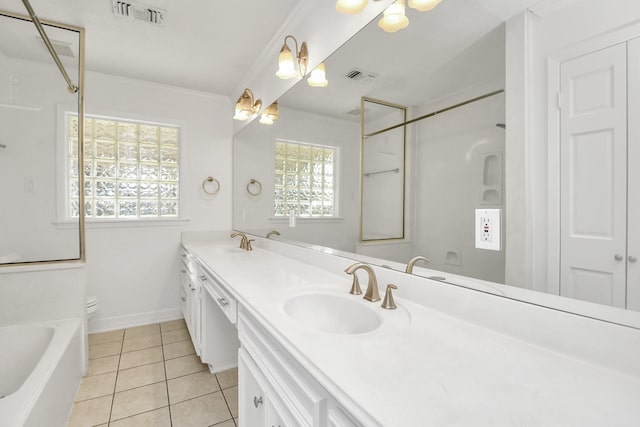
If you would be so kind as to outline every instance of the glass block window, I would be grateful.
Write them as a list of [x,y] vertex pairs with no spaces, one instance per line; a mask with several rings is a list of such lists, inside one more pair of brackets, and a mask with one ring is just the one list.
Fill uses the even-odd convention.
[[[179,144],[180,131],[178,127],[125,120],[88,116],[85,117],[84,162],[84,189],[85,203],[84,210],[86,218],[103,219],[131,219],[174,218],[179,216]],[[69,139],[69,163],[70,167],[68,184],[69,198],[68,210],[70,217],[78,217],[80,212],[78,182],[73,179],[78,177],[78,154],[75,141]],[[70,130],[67,135],[77,135],[78,117],[74,115],[68,115],[67,124]]]
[[304,217],[336,217],[335,191],[336,186],[335,177],[335,171],[337,148],[277,140],[275,146],[275,175],[274,216],[279,217],[288,216],[291,210],[295,211],[297,216]]

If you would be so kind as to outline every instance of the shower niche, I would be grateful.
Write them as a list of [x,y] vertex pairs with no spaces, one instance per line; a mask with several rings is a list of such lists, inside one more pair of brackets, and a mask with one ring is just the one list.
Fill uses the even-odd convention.
[[[83,29],[43,20],[40,21],[44,34],[38,30],[31,17],[0,11],[0,130],[0,198],[0,266],[79,260],[84,259],[83,214],[83,180],[80,172],[84,170],[83,158],[83,74],[84,36]],[[47,45],[46,38],[59,61],[57,65]]]

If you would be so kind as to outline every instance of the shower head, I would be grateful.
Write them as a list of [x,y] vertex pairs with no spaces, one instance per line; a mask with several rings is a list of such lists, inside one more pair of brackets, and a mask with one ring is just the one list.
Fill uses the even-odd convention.
[[502,123],[497,123],[496,126],[503,129],[506,129],[506,124]]

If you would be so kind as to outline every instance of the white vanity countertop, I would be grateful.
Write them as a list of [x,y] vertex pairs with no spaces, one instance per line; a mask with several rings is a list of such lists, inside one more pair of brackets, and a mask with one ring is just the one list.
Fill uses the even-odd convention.
[[[440,311],[417,305],[396,296],[399,311],[386,311],[376,305],[382,318],[398,315],[404,309],[411,319],[406,326],[399,328],[382,328],[365,334],[343,335],[318,332],[299,325],[284,312],[283,305],[287,298],[305,290],[323,289],[347,294],[352,282],[347,275],[339,276],[307,264],[257,248],[250,252],[219,251],[221,245],[208,242],[185,243],[185,247],[228,285],[231,293],[256,316],[310,373],[350,411],[355,415],[362,410],[384,427],[433,426],[638,426],[640,421],[640,379],[560,354],[445,314],[446,306]],[[236,248],[237,242],[227,241],[223,246]],[[355,296],[351,296],[363,304],[372,304]],[[486,316],[501,316],[493,311]],[[360,280],[364,290],[367,280]],[[382,295],[384,283],[379,283]]]

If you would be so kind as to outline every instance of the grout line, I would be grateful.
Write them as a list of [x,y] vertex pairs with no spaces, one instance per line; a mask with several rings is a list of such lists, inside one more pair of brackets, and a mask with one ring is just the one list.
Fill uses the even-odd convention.
[[126,331],[124,332],[123,333],[123,339],[121,343],[120,353],[118,356],[118,364],[116,372],[116,376],[115,381],[113,387],[112,400],[111,405],[109,411],[108,419],[108,423],[112,422],[111,421],[112,413],[115,400],[115,391],[118,379],[118,375],[120,370],[120,364],[124,342],[124,335]]
[[220,393],[221,393],[224,400],[232,420],[233,420],[233,415],[229,404],[225,395],[223,391],[222,385],[221,385],[219,380],[216,374],[214,374],[215,377],[220,389]]
[[160,336],[161,342],[162,360],[165,377],[165,385],[167,396],[167,401],[169,414],[169,418],[170,426],[173,427],[173,419],[171,409],[171,403],[168,385],[168,378],[166,370],[166,361],[164,353],[164,342],[162,336],[162,328],[160,325],[160,331],[161,329]]

